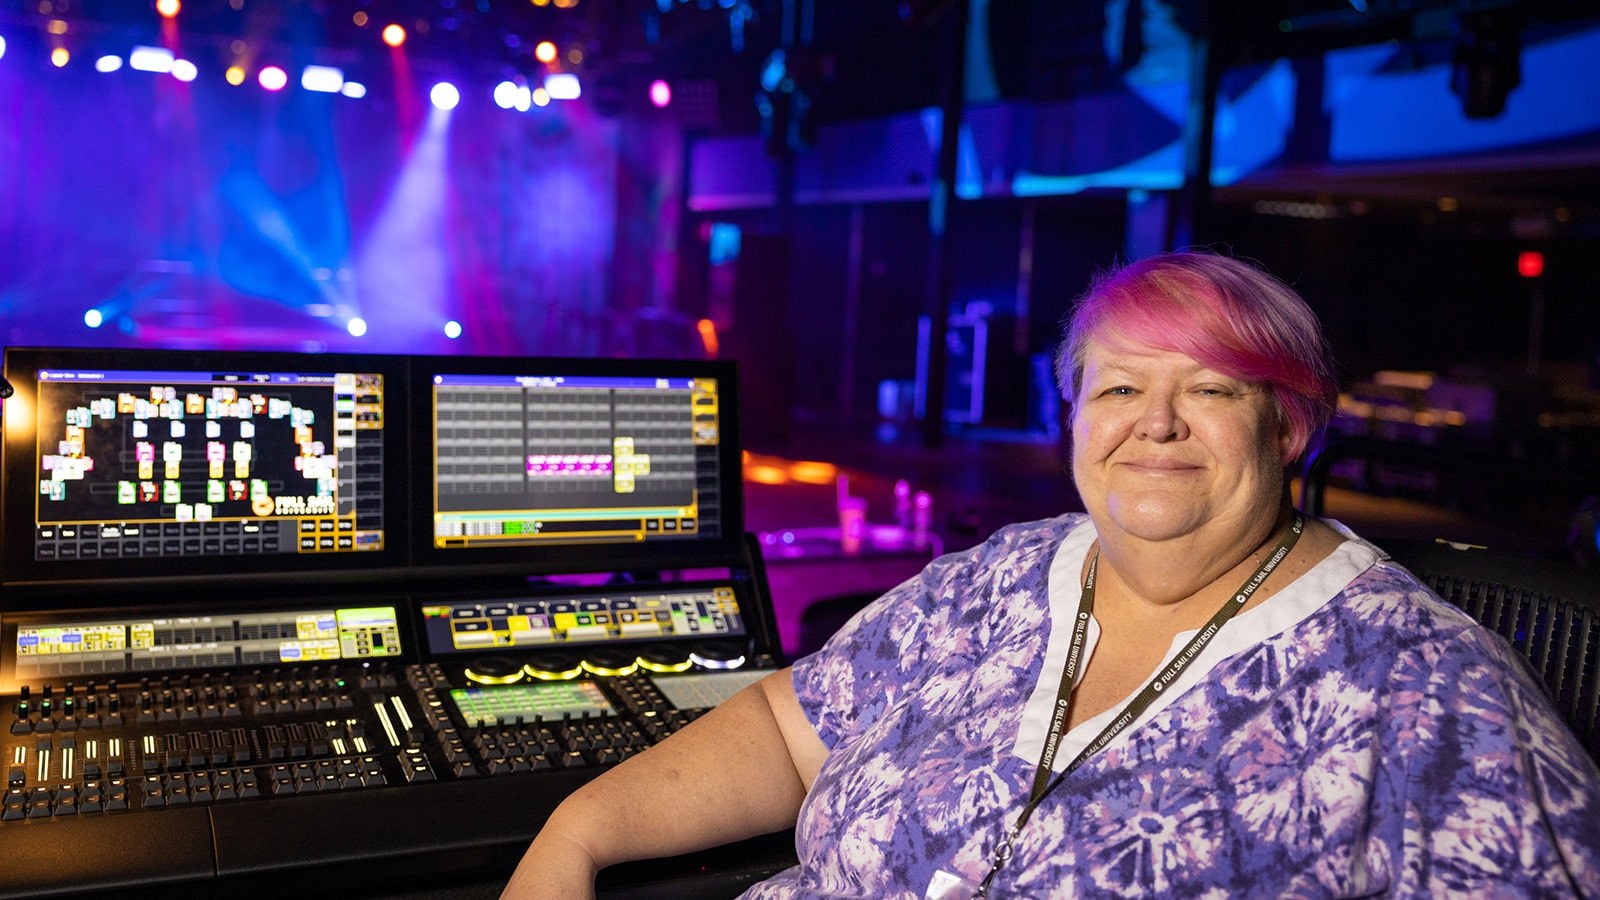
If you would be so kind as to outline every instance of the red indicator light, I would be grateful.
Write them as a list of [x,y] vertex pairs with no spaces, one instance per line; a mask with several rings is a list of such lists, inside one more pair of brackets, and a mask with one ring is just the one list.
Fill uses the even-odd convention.
[[1518,254],[1517,263],[1517,268],[1520,275],[1525,278],[1539,278],[1544,272],[1544,258],[1542,253],[1537,251],[1524,251]]

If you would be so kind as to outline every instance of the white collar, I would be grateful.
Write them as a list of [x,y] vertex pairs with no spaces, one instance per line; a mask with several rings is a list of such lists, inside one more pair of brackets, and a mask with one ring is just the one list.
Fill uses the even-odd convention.
[[[1298,624],[1338,594],[1349,583],[1386,555],[1334,520],[1321,520],[1348,538],[1327,557],[1256,606],[1239,614],[1218,633],[1204,651],[1109,746],[1115,746],[1206,676],[1220,662]],[[1086,517],[1063,538],[1052,561],[1048,579],[1050,633],[1040,675],[1022,711],[1013,754],[1036,764],[1042,754],[1071,636],[1070,624],[1076,614],[1081,594],[1081,572],[1088,552],[1097,537],[1092,521]],[[1055,769],[1064,768],[1131,699],[1131,694],[1110,709],[1073,727],[1063,738],[1055,759]],[[1097,621],[1091,619],[1085,649],[1085,661],[1091,658],[1101,632]],[[1166,656],[1169,660],[1195,633],[1188,630],[1175,636]]]

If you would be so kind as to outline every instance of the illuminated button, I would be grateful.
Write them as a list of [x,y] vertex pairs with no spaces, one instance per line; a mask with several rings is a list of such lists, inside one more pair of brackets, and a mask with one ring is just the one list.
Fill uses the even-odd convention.
[[465,675],[469,680],[480,684],[495,685],[511,684],[521,680],[524,674],[524,668],[517,662],[504,656],[490,656],[476,659],[465,668]]
[[670,648],[650,648],[639,654],[637,662],[640,667],[653,673],[673,673],[687,671],[694,665],[686,653]]
[[732,642],[708,642],[698,646],[690,654],[690,659],[696,664],[707,669],[723,670],[740,668],[745,664],[746,658],[742,648]]
[[637,672],[639,665],[637,658],[619,651],[595,650],[580,663],[583,669],[597,676],[610,677],[624,676]]
[[571,656],[563,654],[539,654],[528,659],[524,667],[525,673],[536,679],[550,681],[571,680],[579,677],[584,672],[580,661]]

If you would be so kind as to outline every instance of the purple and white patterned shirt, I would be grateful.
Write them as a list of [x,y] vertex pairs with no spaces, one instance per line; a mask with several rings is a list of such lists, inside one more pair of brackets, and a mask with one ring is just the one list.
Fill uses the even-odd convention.
[[[1600,772],[1553,710],[1525,666],[1505,642],[1437,598],[1375,548],[1330,521],[1350,539],[1317,566],[1228,624],[1155,706],[1065,781],[1035,812],[990,896],[1600,896]],[[937,869],[981,881],[992,852],[1025,804],[1043,741],[1080,589],[1079,572],[1095,533],[1088,518],[1077,514],[1004,528],[978,548],[940,558],[857,616],[819,652],[796,662],[793,678],[801,706],[831,751],[798,817],[799,865],[751,889],[745,897],[921,897]],[[1064,767],[1122,704],[1068,732],[1056,764]],[[1088,654],[1099,632],[1091,623]]]

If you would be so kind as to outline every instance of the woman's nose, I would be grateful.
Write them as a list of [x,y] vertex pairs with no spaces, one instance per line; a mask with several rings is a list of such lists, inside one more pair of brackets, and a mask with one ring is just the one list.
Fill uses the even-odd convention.
[[1172,398],[1151,393],[1148,398],[1137,423],[1137,436],[1142,439],[1160,442],[1182,439],[1188,437],[1188,429]]

